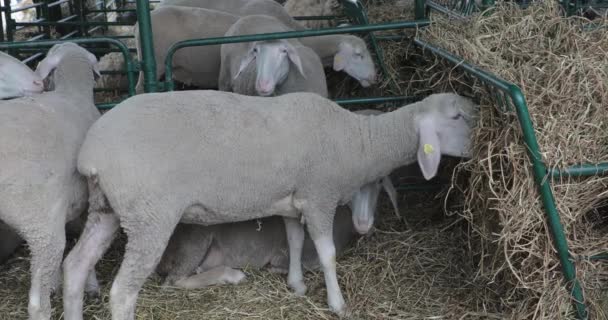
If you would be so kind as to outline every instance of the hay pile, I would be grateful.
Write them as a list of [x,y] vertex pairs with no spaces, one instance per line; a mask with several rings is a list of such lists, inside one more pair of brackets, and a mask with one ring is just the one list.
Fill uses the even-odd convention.
[[[573,164],[607,162],[608,158],[608,39],[606,32],[608,21],[598,21],[600,29],[593,31],[582,31],[583,18],[561,18],[556,1],[544,1],[523,10],[511,3],[499,3],[495,11],[460,22],[435,13],[432,27],[419,32],[420,38],[449,51],[476,65],[520,86],[526,96],[543,157],[549,167],[563,168]],[[402,55],[402,59],[425,61],[427,68],[411,72],[401,69],[402,79],[417,79],[406,87],[412,91],[430,87],[434,91],[456,90],[463,93],[472,93],[481,98],[483,109],[480,126],[475,133],[476,148],[473,159],[461,165],[459,171],[469,175],[467,186],[461,189],[467,201],[463,216],[468,222],[471,250],[478,262],[478,275],[494,281],[503,289],[502,305],[513,319],[566,319],[572,308],[570,297],[564,286],[563,277],[533,178],[530,162],[526,153],[520,128],[514,111],[502,114],[488,91],[477,82],[438,60],[421,56],[419,50],[413,49]],[[587,178],[563,178],[555,182],[552,187],[572,254],[578,258],[608,251],[608,214],[605,208],[608,196],[608,178],[591,177]],[[608,263],[582,260],[577,262],[577,274],[583,285],[591,313],[590,319],[608,319],[606,306],[608,271]]]

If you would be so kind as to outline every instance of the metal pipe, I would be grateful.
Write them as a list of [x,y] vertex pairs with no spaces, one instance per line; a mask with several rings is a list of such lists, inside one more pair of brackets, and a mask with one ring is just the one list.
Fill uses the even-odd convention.
[[419,20],[420,19],[425,19],[426,17],[426,1],[424,0],[415,0],[415,9],[414,7],[415,15],[415,19]]
[[[425,20],[420,21],[406,21],[389,23],[373,24],[362,26],[352,26],[333,28],[327,28],[321,29],[258,34],[226,37],[215,37],[211,38],[186,40],[175,43],[168,49],[166,58],[164,62],[165,66],[166,90],[171,91],[174,89],[172,77],[172,66],[173,56],[178,49],[195,46],[214,45],[228,43],[235,43],[255,41],[271,40],[317,36],[334,34],[357,33],[361,33],[373,31],[396,29],[411,28],[429,25],[431,21]],[[140,34],[141,32],[141,21],[140,23]]]
[[152,28],[151,25],[150,9],[148,0],[137,0],[137,16],[139,28],[141,56],[142,62],[142,70],[144,77],[144,92],[157,92],[156,69],[156,64],[154,52]]
[[567,176],[572,177],[577,177],[599,175],[608,175],[608,163],[601,163],[599,164],[584,164],[572,166],[561,170],[559,169],[550,169],[549,171],[552,177],[555,178],[563,177]]
[[[135,68],[133,63],[127,46],[122,42],[115,39],[99,37],[94,39],[88,38],[77,38],[71,39],[68,41],[80,44],[103,43],[109,43],[113,44],[119,48],[123,55],[127,71],[127,78],[129,85],[129,96],[135,95],[135,83],[134,76]],[[0,49],[29,48],[48,47],[57,44],[65,42],[65,40],[41,40],[43,41],[27,42],[29,41],[5,43],[0,43]]]
[[422,97],[410,96],[394,96],[390,97],[372,97],[350,98],[343,98],[335,99],[334,102],[341,105],[369,104],[376,104],[388,102],[406,101],[409,103],[417,101],[422,99]]

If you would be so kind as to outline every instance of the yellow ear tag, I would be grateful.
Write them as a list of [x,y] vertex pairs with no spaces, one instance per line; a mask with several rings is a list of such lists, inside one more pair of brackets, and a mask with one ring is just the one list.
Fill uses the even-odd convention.
[[340,63],[341,61],[341,57],[338,55],[337,54],[334,58],[334,59],[336,63]]
[[428,144],[424,144],[424,150],[425,154],[430,154],[434,152],[434,149],[432,145]]

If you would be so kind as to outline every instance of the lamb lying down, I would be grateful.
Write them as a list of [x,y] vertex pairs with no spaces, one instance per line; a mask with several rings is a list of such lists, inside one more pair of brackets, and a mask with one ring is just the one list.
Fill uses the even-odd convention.
[[[212,285],[229,283],[236,284],[244,280],[246,276],[242,271],[235,269],[248,267],[261,268],[267,267],[271,272],[288,273],[289,264],[288,245],[283,217],[272,216],[262,219],[208,226],[192,224],[179,224],[176,228],[157,268],[157,273],[165,277],[164,285],[190,289],[201,288]],[[333,234],[337,256],[343,252],[356,233],[365,234],[371,229],[376,211],[376,204],[380,190],[383,186],[393,205],[395,212],[399,214],[395,190],[389,177],[385,177],[379,181],[367,184],[358,191],[349,205],[353,213],[345,206],[338,206],[334,220]],[[317,270],[321,267],[318,255],[310,236],[306,233],[302,256],[303,267],[307,270]]]

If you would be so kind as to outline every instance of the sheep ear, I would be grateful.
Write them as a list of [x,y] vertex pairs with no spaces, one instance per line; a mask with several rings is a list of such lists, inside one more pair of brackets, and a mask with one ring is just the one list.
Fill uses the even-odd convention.
[[60,55],[52,55],[48,56],[48,54],[37,66],[35,73],[39,75],[42,79],[46,79],[53,69],[56,68],[59,63],[60,59]]
[[382,178],[382,184],[384,189],[388,195],[394,210],[395,214],[399,217],[400,217],[400,213],[398,205],[397,197],[397,193],[391,180],[389,176],[385,176],[387,177]]
[[292,62],[296,66],[303,77],[306,78],[302,65],[300,57],[297,51],[294,46],[292,46],[289,42],[285,41],[284,42],[286,46],[288,57]]
[[333,65],[333,69],[336,71],[340,71],[343,70],[346,66],[346,59],[342,53],[339,52],[334,55]]
[[425,179],[429,180],[436,175],[441,156],[439,136],[438,136],[435,123],[430,119],[424,119],[419,122],[419,136],[417,156],[418,163]]
[[88,53],[87,57],[91,64],[94,72],[95,78],[96,79],[100,77],[101,77],[100,70],[99,71],[98,61],[94,54],[93,54],[89,52]]
[[254,42],[247,53],[242,59],[238,70],[234,77],[234,79],[238,78],[244,69],[256,58],[256,53],[254,52],[255,46],[256,48],[256,43]]

